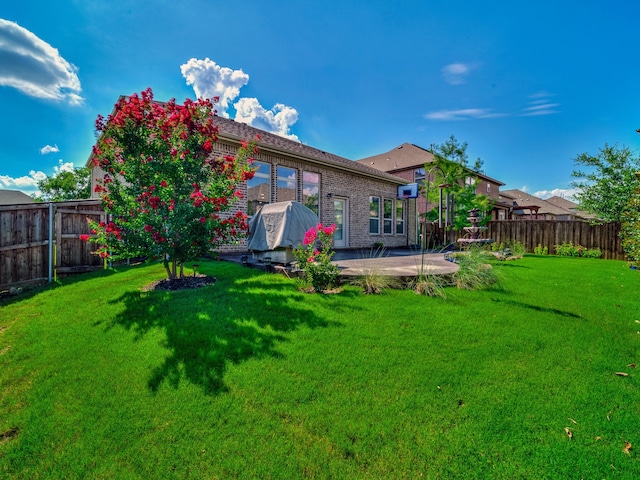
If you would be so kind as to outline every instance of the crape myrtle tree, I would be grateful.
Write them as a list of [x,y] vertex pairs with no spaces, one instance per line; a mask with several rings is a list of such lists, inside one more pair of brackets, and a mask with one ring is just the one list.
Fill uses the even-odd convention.
[[[454,199],[453,228],[459,230],[470,225],[467,219],[469,215],[469,210],[478,208],[481,212],[486,212],[491,209],[491,202],[488,196],[476,193],[477,174],[481,170],[483,163],[479,157],[473,165],[469,165],[468,156],[466,151],[468,144],[459,142],[453,134],[445,143],[432,146],[432,152],[435,161],[425,164],[425,173],[431,172],[433,180],[429,182],[430,186],[428,193],[429,203],[438,205],[439,190],[436,186],[446,184],[445,192],[452,194]],[[427,214],[430,219],[437,219],[437,207]],[[485,223],[491,218],[485,217],[481,223]]]
[[103,176],[97,179],[95,190],[100,193],[105,210],[109,215],[110,221],[99,223],[91,222],[92,236],[87,239],[97,243],[96,253],[105,258],[119,259],[146,256],[162,259],[169,280],[183,277],[183,264],[215,251],[217,247],[245,236],[248,229],[247,216],[241,212],[228,212],[242,195],[237,185],[253,176],[252,155],[258,151],[254,142],[243,141],[237,155],[217,157],[212,154],[218,131],[212,119],[216,113],[210,100],[186,101],[181,106],[173,99],[166,103],[154,102],[151,88],[140,93],[121,98],[106,120],[100,115],[96,122],[98,140],[93,150],[93,163],[103,171]]

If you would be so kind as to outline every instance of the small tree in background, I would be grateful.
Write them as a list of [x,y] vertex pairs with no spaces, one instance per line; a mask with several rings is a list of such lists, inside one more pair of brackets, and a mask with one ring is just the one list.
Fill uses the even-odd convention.
[[73,169],[72,171],[67,170],[61,171],[51,176],[39,181],[37,185],[40,192],[40,196],[34,198],[38,201],[60,201],[82,199],[90,198],[91,170],[87,167]]
[[640,170],[640,158],[633,155],[630,149],[624,145],[621,149],[616,145],[610,146],[606,143],[595,156],[584,152],[573,159],[576,164],[589,170],[574,170],[571,175],[578,180],[572,182],[571,186],[580,190],[574,196],[581,209],[597,215],[598,219],[605,222],[624,220],[623,212],[633,193],[634,186],[636,182],[634,172]]
[[[479,157],[472,166],[469,165],[468,156],[466,152],[468,144],[459,142],[453,135],[443,144],[434,146],[431,151],[435,158],[433,162],[425,164],[425,171],[434,173],[434,179],[431,183],[435,186],[443,184],[449,185],[444,189],[454,197],[453,228],[459,230],[471,224],[467,220],[469,210],[476,208],[483,212],[491,210],[491,202],[488,196],[476,193],[477,173],[481,170],[483,163]],[[432,204],[438,204],[439,189],[431,187],[428,193],[428,201]],[[426,217],[432,219],[437,218],[437,206],[436,213],[432,212]],[[482,223],[486,223],[490,218],[485,217]]]
[[213,106],[210,100],[186,101],[180,106],[173,99],[164,104],[154,102],[151,88],[118,101],[113,112],[106,120],[99,115],[96,126],[99,137],[93,151],[93,163],[105,173],[97,181],[96,191],[100,192],[105,210],[111,217],[111,222],[91,225],[99,256],[117,259],[141,256],[150,256],[162,259],[170,281],[183,276],[183,263],[199,259],[220,246],[245,236],[248,228],[245,213],[226,214],[242,195],[238,188],[239,183],[253,177],[251,155],[257,151],[254,144],[243,141],[237,155],[217,158],[211,154],[218,132],[213,120]]
[[640,172],[636,172],[636,186],[622,214],[623,221],[621,223],[620,237],[622,241],[622,246],[627,258],[633,265],[640,266]]

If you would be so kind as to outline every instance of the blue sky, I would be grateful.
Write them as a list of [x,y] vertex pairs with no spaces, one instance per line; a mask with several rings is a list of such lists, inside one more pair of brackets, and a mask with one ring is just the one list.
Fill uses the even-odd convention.
[[118,96],[152,88],[158,101],[220,95],[226,104],[222,114],[296,139],[311,146],[355,160],[384,152],[407,141],[426,148],[445,141],[451,135],[468,144],[469,161],[482,158],[486,174],[504,182],[506,188],[519,188],[544,197],[554,193],[568,193],[574,157],[583,152],[596,153],[605,143],[626,145],[638,154],[640,121],[639,2],[635,0],[599,1],[419,1],[279,0],[265,1],[165,0],[103,2],[95,0],[24,0],[0,6],[0,187],[34,193],[36,180],[54,172],[84,165],[95,140],[94,123],[98,114],[109,115]]

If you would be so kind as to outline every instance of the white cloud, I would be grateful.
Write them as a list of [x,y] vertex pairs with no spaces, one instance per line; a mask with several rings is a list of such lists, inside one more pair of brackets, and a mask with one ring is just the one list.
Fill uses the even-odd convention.
[[214,97],[219,97],[219,102],[216,106],[219,115],[228,118],[227,110],[230,102],[234,100],[239,96],[240,88],[247,84],[249,80],[249,76],[241,70],[233,70],[227,67],[221,67],[208,58],[201,60],[192,57],[187,63],[183,64],[180,68],[183,76],[186,80],[188,85],[192,85],[196,94],[197,98],[210,99]]
[[0,19],[0,62],[3,66],[0,70],[0,86],[6,86],[14,88],[29,96],[57,101],[65,101],[72,105],[80,105],[84,99],[78,94],[82,91],[80,81],[76,73],[77,68],[62,57],[58,50],[15,22]]
[[[192,85],[198,98],[208,98],[219,97],[219,101],[216,106],[219,115],[227,118],[231,117],[228,111],[231,104],[240,94],[240,89],[249,82],[249,75],[242,71],[220,66],[208,58],[201,60],[192,57],[187,63],[181,65],[181,71],[188,85]],[[290,132],[290,128],[298,119],[298,113],[294,108],[278,103],[270,109],[264,108],[256,98],[239,98],[233,105],[236,121],[294,140],[299,141],[298,137]]]
[[549,115],[559,113],[557,109],[560,105],[559,103],[551,103],[549,98],[555,95],[545,92],[539,92],[529,96],[531,100],[523,110],[520,116],[538,116]]
[[298,113],[294,108],[278,103],[270,110],[265,109],[256,98],[242,98],[233,105],[236,110],[235,120],[258,128],[299,142],[298,136],[290,133],[290,128],[298,119]]
[[55,153],[59,152],[59,149],[57,145],[52,146],[48,145],[46,145],[40,149],[40,153],[43,155],[45,155],[51,153]]
[[523,192],[528,193],[529,188],[525,185],[524,185],[518,190],[521,190]]
[[468,109],[448,110],[444,110],[434,111],[424,115],[426,119],[438,121],[453,121],[460,120],[479,119],[496,118],[505,116],[505,114],[495,113],[490,109],[482,108],[466,108]]
[[[38,195],[40,194],[37,187],[38,182],[47,178],[47,174],[42,171],[31,170],[28,175],[26,175],[19,177],[13,177],[6,175],[0,175],[0,188],[12,190],[18,190],[29,195],[35,194]],[[62,172],[67,171],[73,172],[75,169],[73,162],[65,162],[60,159],[57,165],[53,167],[53,174],[56,175]]]
[[46,174],[44,172],[31,170],[28,175],[20,177],[12,177],[5,175],[0,175],[0,187],[12,190],[19,190],[29,195],[37,192],[37,183],[46,178]]
[[539,198],[546,199],[555,196],[561,197],[569,200],[574,201],[575,195],[580,191],[575,188],[571,188],[563,189],[557,188],[552,190],[541,190],[534,193],[533,195]]
[[445,82],[451,85],[458,85],[462,84],[466,82],[466,78],[472,69],[472,65],[461,63],[453,63],[443,67],[441,70]]

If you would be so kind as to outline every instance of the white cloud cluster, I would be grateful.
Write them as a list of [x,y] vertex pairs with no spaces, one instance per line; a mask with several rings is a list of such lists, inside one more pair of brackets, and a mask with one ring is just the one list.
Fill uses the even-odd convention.
[[466,82],[466,78],[472,69],[472,65],[461,63],[453,63],[443,67],[441,70],[445,82],[451,85],[458,85],[462,84]]
[[[47,178],[47,174],[42,171],[31,170],[28,175],[26,175],[19,177],[13,177],[6,175],[0,175],[0,188],[12,190],[18,190],[29,195],[35,194],[40,195],[37,186],[38,182]],[[53,167],[54,175],[67,171],[73,172],[75,169],[73,162],[64,162],[61,158],[57,165]]]
[[59,152],[59,149],[57,145],[52,146],[50,145],[46,145],[40,149],[40,153],[43,155],[49,154],[51,153],[55,153]]
[[83,98],[78,94],[82,91],[80,81],[76,73],[77,68],[62,57],[58,50],[28,30],[11,21],[0,19],[0,58],[2,58],[2,69],[0,69],[0,86],[6,86],[14,88],[30,96],[56,101],[64,101],[74,105],[82,104]]
[[[249,75],[242,71],[220,66],[208,58],[203,60],[192,58],[180,67],[183,76],[189,85],[193,86],[197,98],[209,98],[220,97],[217,106],[218,114],[227,118],[230,116],[228,110],[232,102],[239,97],[241,88],[249,82]],[[235,112],[235,120],[287,138],[299,141],[297,136],[290,133],[290,128],[298,119],[298,112],[293,108],[280,103],[276,104],[270,109],[264,108],[256,98],[239,98],[233,105]]]
[[278,135],[297,141],[299,141],[298,137],[290,132],[290,126],[294,124],[298,119],[298,112],[293,108],[280,103],[276,104],[272,109],[268,110],[261,105],[256,98],[241,98],[234,105],[236,112],[235,120]]
[[575,188],[571,188],[563,189],[557,188],[550,190],[544,190],[536,191],[533,195],[539,198],[546,199],[555,196],[561,197],[569,200],[574,201],[575,195],[580,191]]
[[217,104],[218,114],[228,118],[227,110],[230,102],[237,98],[241,87],[247,84],[249,80],[249,76],[241,70],[233,70],[227,67],[221,67],[208,58],[201,60],[192,58],[185,64],[181,65],[180,69],[183,76],[186,80],[188,85],[192,85],[196,94],[197,98],[213,99],[215,97],[219,97],[219,103]]
[[0,175],[0,187],[11,190],[19,190],[29,195],[37,192],[37,183],[42,180],[44,180],[47,176],[44,172],[31,170],[28,175],[16,178],[5,175]]
[[540,116],[558,113],[559,112],[555,109],[561,105],[557,103],[551,103],[548,99],[554,95],[544,92],[540,92],[530,96],[531,100],[528,104],[528,106],[524,108],[521,114],[523,116]]
[[450,121],[474,119],[482,119],[503,117],[506,114],[494,113],[491,109],[479,108],[465,108],[467,109],[449,110],[444,110],[434,111],[424,115],[426,119],[440,121]]

